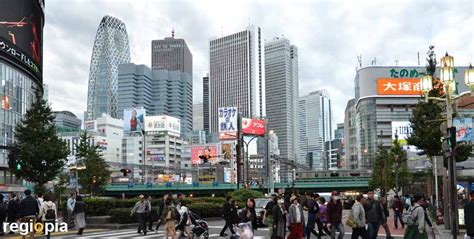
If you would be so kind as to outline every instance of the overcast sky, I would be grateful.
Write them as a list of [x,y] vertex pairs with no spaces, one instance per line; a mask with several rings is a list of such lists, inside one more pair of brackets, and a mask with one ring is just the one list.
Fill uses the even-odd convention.
[[193,55],[194,102],[201,101],[202,78],[209,70],[208,42],[211,37],[231,34],[244,29],[249,23],[260,26],[266,39],[284,35],[299,49],[299,87],[301,96],[319,89],[328,89],[333,104],[334,124],[344,121],[344,112],[347,101],[355,96],[353,81],[357,64],[357,55],[361,55],[364,66],[370,65],[375,57],[378,65],[394,65],[397,59],[399,65],[416,65],[418,51],[423,65],[426,51],[430,44],[435,45],[438,56],[447,51],[454,56],[456,65],[467,65],[474,60],[474,0],[447,1],[443,0],[391,1],[288,1],[248,1],[236,0],[232,1],[218,0],[214,1],[192,0],[88,0],[47,0],[44,33],[44,82],[49,85],[49,98],[54,110],[70,110],[82,119],[87,104],[87,87],[92,46],[99,22],[105,14],[120,18],[126,25],[129,37],[132,63],[151,65],[151,40],[169,37],[175,28],[175,37],[185,39]]

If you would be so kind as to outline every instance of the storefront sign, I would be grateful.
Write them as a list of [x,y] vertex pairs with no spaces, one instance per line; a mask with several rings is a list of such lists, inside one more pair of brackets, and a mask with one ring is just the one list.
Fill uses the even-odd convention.
[[421,95],[420,82],[419,78],[378,78],[377,81],[377,93],[380,95]]

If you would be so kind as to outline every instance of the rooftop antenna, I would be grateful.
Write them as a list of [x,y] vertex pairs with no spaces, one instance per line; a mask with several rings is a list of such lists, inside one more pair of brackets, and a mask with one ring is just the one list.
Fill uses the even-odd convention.
[[171,32],[171,37],[174,38],[175,34],[174,27]]
[[395,63],[396,66],[398,66],[398,56],[396,56]]
[[420,64],[420,54],[418,51],[417,53],[418,67]]
[[362,57],[363,56],[359,55],[357,57],[360,69],[362,66]]

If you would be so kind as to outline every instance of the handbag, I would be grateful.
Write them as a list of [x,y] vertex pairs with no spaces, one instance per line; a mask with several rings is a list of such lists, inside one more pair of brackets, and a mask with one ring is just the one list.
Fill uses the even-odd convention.
[[346,225],[352,228],[354,228],[358,227],[357,222],[355,220],[353,210],[351,209],[349,213],[348,218],[346,222]]

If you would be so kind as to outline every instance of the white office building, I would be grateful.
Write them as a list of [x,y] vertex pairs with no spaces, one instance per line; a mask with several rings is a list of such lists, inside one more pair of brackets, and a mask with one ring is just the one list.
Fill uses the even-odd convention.
[[299,129],[299,152],[298,163],[308,165],[314,170],[322,170],[324,167],[324,163],[321,158],[321,154],[324,149],[324,143],[331,140],[333,131],[332,126],[332,117],[331,102],[327,90],[317,90],[305,96],[300,97],[298,107]]
[[238,107],[238,109],[245,117],[264,117],[266,112],[265,107],[265,72],[264,53],[263,38],[261,28],[253,25],[242,31],[218,38],[210,39],[210,72],[209,76],[210,108],[210,122],[211,132],[218,132],[218,107]]

